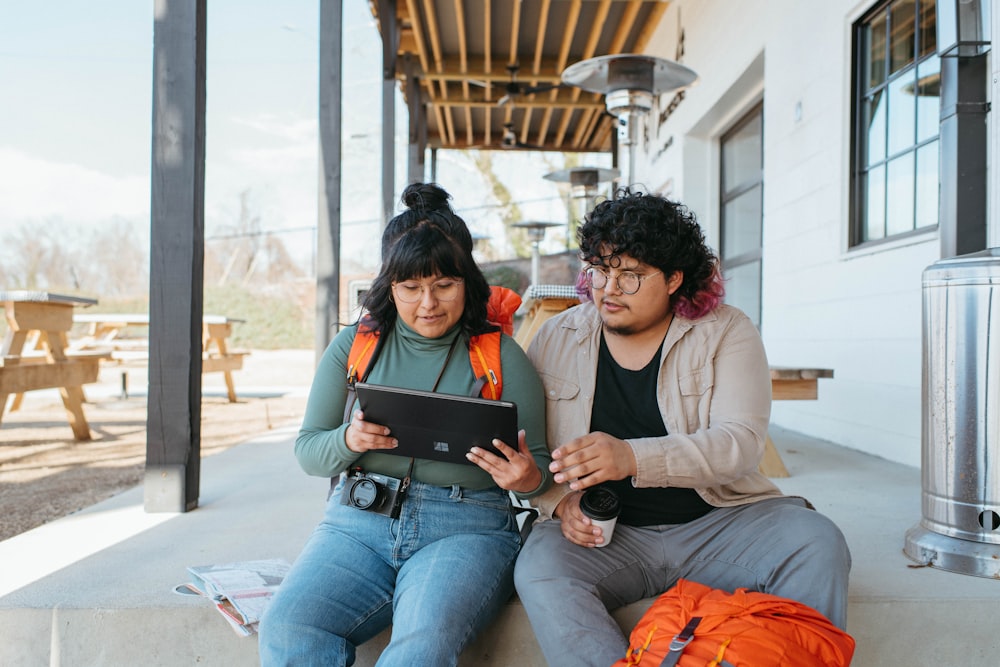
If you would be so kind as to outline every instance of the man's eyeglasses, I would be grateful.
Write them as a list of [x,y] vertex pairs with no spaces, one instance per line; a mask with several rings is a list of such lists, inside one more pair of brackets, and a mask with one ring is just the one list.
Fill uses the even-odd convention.
[[409,281],[391,284],[396,296],[403,303],[415,303],[421,300],[425,289],[429,290],[434,299],[440,301],[452,301],[459,296],[463,283],[462,279],[444,279],[427,286],[414,281]]
[[[619,290],[626,295],[632,295],[638,292],[643,281],[653,276],[660,275],[662,271],[641,275],[631,271],[623,271],[618,273],[615,279]],[[586,270],[587,281],[591,288],[600,290],[605,288],[611,277],[597,266],[592,266]]]

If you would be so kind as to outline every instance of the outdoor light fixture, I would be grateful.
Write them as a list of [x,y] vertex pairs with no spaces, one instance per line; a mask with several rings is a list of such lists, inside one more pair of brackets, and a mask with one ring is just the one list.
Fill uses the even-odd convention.
[[597,194],[599,184],[612,181],[618,178],[620,174],[619,170],[611,168],[585,167],[574,167],[558,171],[551,172],[542,176],[548,180],[569,184],[571,198],[579,202],[578,220],[583,220],[589,210],[591,202]]
[[990,49],[990,6],[991,0],[936,0],[936,16],[938,55],[942,57],[972,57],[986,54]]
[[542,176],[548,180],[569,184],[571,188],[571,196],[575,199],[588,199],[594,197],[597,193],[597,188],[600,183],[612,181],[620,175],[619,171],[615,169],[592,167],[575,167],[549,173]]
[[561,78],[564,83],[592,92],[605,95],[606,110],[619,119],[618,135],[620,146],[625,145],[629,148],[628,175],[626,182],[629,186],[634,175],[634,146],[637,136],[632,116],[646,114],[653,108],[653,96],[686,88],[697,81],[697,74],[692,70],[676,62],[652,56],[633,54],[617,54],[596,57],[573,64],[563,71]]
[[538,285],[539,273],[540,243],[544,239],[547,229],[551,227],[559,226],[562,223],[530,221],[513,223],[512,227],[525,229],[532,247],[531,280],[532,285]]

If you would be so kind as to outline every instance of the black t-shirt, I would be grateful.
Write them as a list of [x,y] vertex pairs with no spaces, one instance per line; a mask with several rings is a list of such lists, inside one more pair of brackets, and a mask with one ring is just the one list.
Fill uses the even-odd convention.
[[[663,436],[668,435],[657,404],[656,390],[660,358],[659,352],[642,370],[634,371],[623,368],[611,356],[602,333],[600,344],[593,412],[590,427],[591,431],[600,431],[622,439]],[[685,523],[701,517],[713,509],[692,489],[671,487],[635,488],[630,478],[602,484],[616,491],[622,502],[622,510],[618,521],[624,524],[638,526]]]

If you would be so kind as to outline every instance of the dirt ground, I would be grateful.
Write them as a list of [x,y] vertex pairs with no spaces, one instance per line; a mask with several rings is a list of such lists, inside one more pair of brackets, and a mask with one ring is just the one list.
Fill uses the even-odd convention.
[[[102,368],[98,383],[84,386],[87,399],[84,409],[94,439],[84,442],[74,441],[59,394],[53,390],[26,393],[20,410],[3,413],[0,423],[0,541],[87,507],[141,483],[145,461],[147,376],[145,368],[108,367]],[[239,402],[228,403],[222,373],[206,374],[203,380],[201,456],[210,456],[276,427],[301,423],[315,362],[313,350],[287,350],[283,351],[254,351],[244,359],[244,368],[233,375]],[[122,396],[122,371],[126,372],[128,396]]]

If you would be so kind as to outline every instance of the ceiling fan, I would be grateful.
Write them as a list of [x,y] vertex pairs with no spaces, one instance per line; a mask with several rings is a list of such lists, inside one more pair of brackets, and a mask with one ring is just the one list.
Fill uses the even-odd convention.
[[514,129],[514,125],[512,122],[504,123],[504,129],[501,138],[500,146],[505,149],[544,150],[544,147],[521,142],[518,137]]
[[510,74],[510,80],[504,87],[505,93],[497,102],[497,106],[504,106],[513,100],[518,97],[531,95],[564,87],[564,83],[545,84],[537,86],[527,86],[518,82],[516,78],[519,67],[519,63],[512,63],[505,66]]

